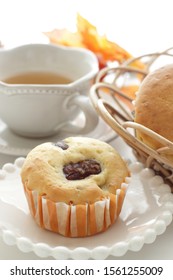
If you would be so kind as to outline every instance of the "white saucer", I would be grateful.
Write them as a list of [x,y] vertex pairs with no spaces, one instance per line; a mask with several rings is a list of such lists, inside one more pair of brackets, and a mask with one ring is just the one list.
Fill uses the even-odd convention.
[[[17,156],[26,156],[31,149],[32,149],[36,146],[44,142],[56,142],[65,138],[72,135],[67,132],[60,132],[56,135],[49,137],[38,139],[28,138],[22,137],[18,135],[13,133],[6,125],[1,119],[0,121],[0,153]],[[86,135],[83,136],[85,136],[94,138],[99,139],[103,141],[108,142],[115,138],[117,136],[115,132],[100,118],[97,126],[93,131]],[[81,117],[80,116],[76,119],[75,123],[80,123]]]

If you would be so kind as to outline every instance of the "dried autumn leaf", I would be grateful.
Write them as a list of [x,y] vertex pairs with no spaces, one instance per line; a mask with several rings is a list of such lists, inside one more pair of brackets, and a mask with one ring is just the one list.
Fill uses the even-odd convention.
[[55,44],[67,46],[80,47],[86,48],[85,47],[85,46],[82,42],[82,40],[80,34],[76,32],[77,33],[73,33],[69,31],[66,29],[55,29],[50,32],[44,32],[44,34],[48,37],[50,42]]
[[121,63],[131,57],[132,56],[128,53],[126,51],[116,44],[107,40],[106,36],[101,36],[99,35],[95,26],[78,14],[77,17],[77,27],[78,31],[81,35],[83,44],[89,49],[95,53],[101,55],[105,61],[112,61],[116,60]]
[[[97,31],[96,27],[93,25],[79,14],[77,16],[77,27],[78,31],[80,34],[82,39],[82,43],[90,50],[94,52],[103,66],[106,66],[108,62],[112,62],[116,61],[120,64],[129,59],[133,56],[124,49],[117,44],[108,40],[106,36],[100,36]],[[131,64],[131,66],[144,69],[145,68],[144,64],[139,61],[135,61],[135,62]]]
[[[67,46],[79,47],[88,49],[92,51],[97,56],[99,64],[100,69],[108,66],[108,62],[116,62],[119,64],[126,62],[126,64],[128,60],[134,59],[132,55],[124,49],[114,42],[109,41],[106,36],[100,36],[97,30],[97,28],[79,14],[77,16],[77,32],[71,32],[66,29],[55,29],[50,32],[43,33],[48,37],[50,42],[55,44]],[[132,99],[136,98],[135,97],[135,93],[139,87],[135,85],[129,86],[123,86],[120,90],[125,94]],[[134,60],[129,66],[145,70],[146,65],[139,60]],[[139,75],[138,78],[139,82],[144,77]]]
[[[124,49],[117,44],[108,40],[105,36],[100,36],[98,33],[97,28],[79,14],[77,16],[77,32],[71,32],[66,29],[55,29],[52,31],[43,33],[49,38],[51,43],[62,45],[86,48],[94,52],[97,57],[99,62],[100,68],[107,66],[108,62],[112,62],[116,61],[120,64],[129,59],[133,56]],[[139,68],[144,70],[145,67],[143,63],[138,60],[131,64],[131,66]]]

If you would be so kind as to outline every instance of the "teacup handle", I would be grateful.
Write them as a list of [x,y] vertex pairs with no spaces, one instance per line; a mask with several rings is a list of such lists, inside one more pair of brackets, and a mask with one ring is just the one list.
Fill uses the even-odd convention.
[[73,124],[70,122],[64,124],[61,128],[61,130],[66,131],[73,133],[86,134],[92,131],[97,126],[99,119],[98,115],[97,115],[95,110],[92,106],[92,104],[89,98],[86,96],[81,95],[77,93],[77,94],[69,98],[67,105],[67,108],[69,105],[69,107],[74,105],[79,107],[84,114],[85,118],[85,122],[83,127]]

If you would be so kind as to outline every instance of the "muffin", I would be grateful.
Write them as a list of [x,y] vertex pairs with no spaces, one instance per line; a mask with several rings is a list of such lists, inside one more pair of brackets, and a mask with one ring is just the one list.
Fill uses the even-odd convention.
[[[141,124],[167,139],[173,142],[173,127],[172,123],[173,117],[173,63],[160,68],[148,74],[141,84],[137,93],[135,104],[135,116],[134,121]],[[155,150],[160,148],[164,145],[147,135],[140,131],[137,131],[137,137],[143,142]]]
[[34,148],[27,156],[21,171],[21,177],[30,211],[36,222],[41,227],[60,234],[64,236],[75,237],[83,237],[93,235],[98,233],[104,231],[113,224],[118,217],[122,208],[127,186],[126,179],[129,175],[128,167],[124,161],[114,148],[108,144],[99,140],[85,137],[69,137],[58,143],[44,143]]

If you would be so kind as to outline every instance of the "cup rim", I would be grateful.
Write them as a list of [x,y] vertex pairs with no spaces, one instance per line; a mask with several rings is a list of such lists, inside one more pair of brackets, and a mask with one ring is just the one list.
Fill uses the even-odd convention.
[[77,86],[82,83],[87,81],[95,77],[99,70],[99,66],[97,57],[96,56],[92,51],[78,47],[67,46],[57,45],[50,43],[29,43],[27,44],[20,45],[13,47],[11,47],[7,49],[4,49],[0,50],[0,53],[7,53],[19,51],[22,49],[35,48],[47,48],[58,49],[62,51],[67,51],[83,53],[92,59],[92,66],[90,71],[77,79],[68,84],[9,84],[4,82],[0,80],[0,86],[2,86],[8,88],[21,88],[31,87],[35,88],[44,87],[42,88],[48,87],[53,89],[54,88],[60,88],[69,89]]

